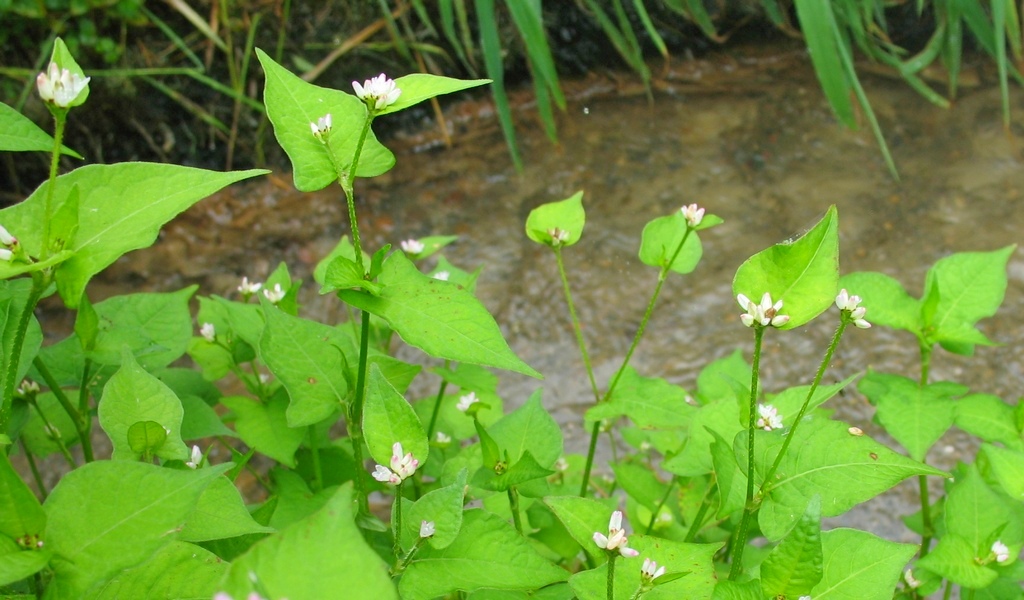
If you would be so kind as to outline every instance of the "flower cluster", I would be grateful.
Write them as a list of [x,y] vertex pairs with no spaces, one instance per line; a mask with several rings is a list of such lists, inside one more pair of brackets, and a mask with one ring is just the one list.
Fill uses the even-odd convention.
[[190,455],[190,460],[185,463],[190,469],[194,469],[198,468],[201,464],[203,460],[203,454],[201,450],[198,445],[193,445]]
[[758,326],[763,327],[769,326],[780,327],[786,324],[791,318],[787,315],[782,315],[778,313],[784,302],[780,300],[773,304],[770,293],[766,292],[762,298],[760,304],[754,302],[743,294],[737,296],[738,304],[747,312],[741,315],[741,322],[748,327]]
[[256,282],[249,282],[247,277],[244,276],[240,284],[237,288],[238,293],[239,292],[247,299],[253,294],[257,293],[262,287],[262,283]]
[[18,239],[12,235],[0,224],[0,242],[4,247],[0,249],[0,260],[6,261],[10,261],[13,257],[18,248]]
[[849,316],[850,321],[857,327],[862,329],[866,329],[871,327],[870,323],[864,319],[866,312],[866,308],[859,305],[862,300],[859,296],[853,295],[849,295],[846,289],[842,289],[835,299],[836,306],[842,311]]
[[286,295],[286,291],[282,289],[281,284],[275,284],[273,289],[264,289],[263,293],[267,300],[273,304],[276,304],[282,300]]
[[554,247],[561,246],[568,242],[570,238],[570,233],[566,230],[555,227],[546,231],[551,238],[550,246]]
[[593,539],[596,544],[606,550],[611,551],[617,550],[623,557],[635,557],[640,554],[637,550],[627,547],[627,537],[621,525],[622,519],[622,511],[614,511],[610,517],[608,529],[609,531],[607,536],[600,532],[593,533]]
[[456,406],[457,409],[462,412],[466,412],[472,405],[479,402],[479,399],[472,390],[469,394],[461,396]]
[[310,125],[313,136],[322,143],[326,143],[326,140],[332,128],[332,116],[328,112],[325,116],[321,117],[315,122],[311,122]]
[[645,558],[641,571],[641,578],[646,582],[650,582],[664,574],[667,569],[663,566],[659,567],[656,562],[648,558]]
[[691,204],[687,206],[683,206],[680,210],[690,228],[696,228],[701,222],[705,213],[705,209],[700,207],[696,204]]
[[411,255],[417,255],[423,252],[426,246],[420,241],[416,239],[409,239],[401,242],[400,245],[404,253]]
[[1003,563],[1009,560],[1010,555],[1008,546],[998,539],[991,546],[990,550],[997,563]]
[[390,469],[379,464],[375,466],[375,470],[372,475],[377,480],[383,483],[389,483],[395,485],[399,484],[413,474],[419,465],[419,461],[413,457],[411,452],[403,454],[403,449],[400,442],[395,442],[393,446],[393,453],[390,462],[391,467]]
[[781,429],[783,425],[782,417],[774,406],[770,404],[758,404],[758,411],[759,417],[756,422],[756,427],[767,431],[771,431],[777,429]]
[[56,62],[50,62],[48,70],[39,74],[36,81],[39,94],[43,100],[61,108],[67,108],[85,91],[91,78],[72,73],[69,69],[61,69]]
[[380,111],[396,102],[401,93],[401,89],[397,88],[394,80],[388,78],[384,73],[365,81],[362,85],[354,81],[352,83],[356,96],[367,104],[371,111],[375,112]]
[[204,322],[200,328],[199,332],[202,337],[207,341],[211,343],[215,342],[216,332],[215,327],[212,323]]

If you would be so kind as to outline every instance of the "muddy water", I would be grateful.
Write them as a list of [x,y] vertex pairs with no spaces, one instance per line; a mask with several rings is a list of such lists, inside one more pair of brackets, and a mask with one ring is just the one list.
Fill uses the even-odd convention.
[[[559,117],[560,145],[550,146],[530,112],[519,112],[519,139],[527,167],[519,174],[512,168],[493,118],[466,124],[453,149],[413,152],[412,146],[431,146],[428,133],[400,143],[397,168],[382,178],[358,184],[362,230],[370,248],[428,234],[459,234],[447,257],[467,270],[484,264],[477,295],[491,309],[517,354],[548,377],[542,382],[505,375],[502,390],[512,406],[542,385],[545,402],[565,428],[569,451],[584,451],[579,415],[592,401],[567,317],[552,255],[526,239],[522,225],[530,209],[582,189],[588,218],[583,240],[564,254],[599,382],[607,382],[631,341],[657,273],[636,260],[640,232],[648,220],[695,201],[726,220],[724,225],[703,233],[705,257],[694,275],[670,279],[634,364],[642,373],[691,387],[701,366],[740,347],[749,355],[751,332],[740,325],[731,292],[732,276],[745,257],[810,227],[831,204],[839,206],[842,271],[877,270],[898,278],[918,297],[927,267],[951,252],[995,249],[1021,241],[1024,224],[1024,148],[1019,127],[1002,128],[998,89],[981,74],[949,111],[931,106],[896,80],[867,76],[865,86],[890,142],[903,180],[891,178],[868,131],[851,132],[838,127],[799,48],[777,47],[768,51],[739,48],[701,61],[679,60],[659,77],[653,105],[630,84],[600,78],[574,85],[568,112]],[[257,186],[238,189],[201,204],[170,226],[159,246],[116,265],[113,282],[95,293],[122,293],[126,283],[169,288],[199,281],[202,293],[230,294],[241,275],[262,278],[282,259],[307,280],[307,308],[324,319],[339,319],[343,313],[332,301],[316,297],[309,270],[332,245],[345,226],[339,190],[303,195],[292,190],[285,176],[274,176]],[[953,379],[1009,400],[1024,392],[1024,330],[1017,317],[1024,312],[1024,256],[1018,251],[1011,260],[1006,301],[996,316],[982,323],[983,332],[1002,346],[980,349],[972,360],[938,352],[933,360],[932,380]],[[916,376],[917,348],[912,335],[878,328],[850,331],[825,379],[832,382],[869,367]],[[767,391],[808,381],[831,334],[832,320],[770,337],[763,365]],[[840,519],[894,539],[914,539],[897,519],[917,502],[914,486],[906,485]],[[884,440],[867,402],[854,391],[839,402],[839,417]],[[946,466],[975,452],[964,437],[952,434],[938,444],[929,461]],[[1020,91],[1012,89],[1013,123],[1024,123]],[[474,112],[472,103],[456,110]]]

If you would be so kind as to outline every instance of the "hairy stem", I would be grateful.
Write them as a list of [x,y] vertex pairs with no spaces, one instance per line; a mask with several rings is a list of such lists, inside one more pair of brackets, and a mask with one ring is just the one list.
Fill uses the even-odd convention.
[[54,190],[56,186],[55,181],[57,174],[67,116],[67,109],[55,109],[54,114],[55,127],[54,132],[54,147],[51,158],[47,189],[45,199],[43,225],[42,247],[40,251],[40,260],[45,260],[49,257],[51,249],[50,238],[51,234],[50,227],[53,214]]
[[756,510],[753,500],[755,451],[754,450],[756,423],[759,374],[759,364],[763,337],[765,328],[760,326],[754,326],[755,338],[749,406],[748,433],[748,454],[746,500],[740,524],[736,532],[732,562],[729,579],[735,581],[742,572],[742,557],[747,541],[747,535],[751,517]]
[[614,600],[614,572],[615,562],[618,556],[618,552],[611,552],[609,555],[607,577],[607,582],[606,586],[607,590],[607,600]]
[[523,530],[520,513],[519,504],[519,495],[517,489],[512,485],[507,491],[511,511],[514,525],[517,531],[521,535],[523,534]]
[[0,401],[0,433],[5,433],[8,427],[11,413],[14,393],[18,383],[17,378],[23,349],[28,327],[37,304],[48,284],[49,278],[37,273],[33,277],[33,284],[18,320],[8,356],[4,357],[7,362],[7,369],[4,375],[4,384]]
[[361,317],[360,351],[355,397],[350,408],[350,415],[348,427],[353,449],[354,458],[358,471],[355,481],[359,510],[364,514],[369,514],[369,506],[365,479],[363,459],[363,433],[361,424],[367,367],[367,357],[369,341],[370,314],[364,311]]

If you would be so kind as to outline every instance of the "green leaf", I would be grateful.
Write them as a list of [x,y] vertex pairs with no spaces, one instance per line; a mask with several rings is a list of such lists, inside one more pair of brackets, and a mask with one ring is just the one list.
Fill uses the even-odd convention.
[[375,295],[380,295],[381,286],[375,282],[366,279],[366,274],[361,271],[358,264],[354,260],[342,255],[338,255],[328,264],[323,276],[324,282],[320,290],[320,294],[325,294],[336,290],[358,288]]
[[[784,426],[791,427],[810,390],[810,386],[794,386],[783,391],[771,398],[771,403],[783,417]],[[820,406],[832,398],[860,376],[859,372],[848,377],[844,380],[830,385],[818,387],[808,403],[808,411]]]
[[979,474],[976,465],[964,465],[958,470],[955,482],[950,488],[945,502],[944,517],[947,533],[959,536],[971,546],[974,557],[984,558],[988,553],[992,543],[997,537],[1010,547],[1024,541],[1024,523],[1015,513],[1019,507],[991,489]]
[[752,580],[741,583],[728,580],[719,581],[714,590],[713,600],[764,600],[764,595],[759,580]]
[[714,470],[710,449],[715,438],[711,432],[715,432],[724,440],[732,440],[742,428],[739,422],[739,410],[735,398],[718,400],[701,407],[694,416],[690,425],[688,438],[681,451],[665,460],[661,466],[668,472],[683,476],[695,476],[710,473]]
[[[6,389],[6,381],[10,368],[10,363],[15,355],[14,346],[17,328],[15,324],[19,322],[28,302],[33,286],[32,280],[24,278],[12,281],[0,281],[0,328],[2,332],[0,336],[0,360],[2,367],[0,374],[0,389]],[[29,319],[28,327],[20,351],[19,362],[14,381],[15,387],[22,381],[40,350],[43,339],[42,331],[37,318],[33,314]],[[1,265],[7,261],[0,261]]]
[[[29,119],[21,114],[13,108],[4,103],[0,103],[0,151],[35,151],[52,152],[54,148],[54,142],[53,138]],[[78,153],[62,145],[62,153],[77,158],[83,158]]]
[[748,387],[748,393],[744,395],[749,398],[749,383],[751,379],[751,367],[743,358],[742,352],[737,349],[728,356],[713,361],[704,366],[698,376],[697,383],[698,389],[697,396],[701,404],[708,404],[716,400],[727,398],[735,400],[736,396],[733,383],[738,382]]
[[[5,538],[0,538],[0,588],[16,583],[37,573],[46,567],[52,557],[52,553],[48,550],[21,550],[12,540]],[[24,600],[30,600],[34,596],[25,596]],[[15,596],[9,596],[11,600],[21,597]]]
[[337,490],[322,509],[310,516],[257,543],[246,553],[234,561],[221,583],[221,589],[235,598],[244,598],[252,591],[269,598],[333,598],[347,590],[364,597],[385,600],[398,598],[384,563],[366,543],[355,523],[352,485],[345,485]]
[[507,453],[513,464],[529,451],[541,467],[550,467],[561,456],[563,448],[561,428],[544,408],[541,399],[542,389],[537,389],[521,407],[510,413],[493,425],[488,430],[503,452]]
[[[56,273],[59,293],[70,308],[75,308],[89,279],[129,251],[152,245],[162,225],[203,198],[232,183],[268,172],[263,169],[220,173],[176,165],[128,162],[111,165],[87,165],[60,176],[53,183],[53,198],[60,203],[52,208],[57,212],[75,185],[79,188],[79,229],[72,246],[66,249],[74,254],[61,264]],[[52,183],[46,181],[24,201],[0,211],[0,221],[20,242],[29,255],[39,257],[43,246],[41,223],[45,217],[45,204]],[[0,278],[9,277],[13,266],[10,262],[0,265]]]
[[46,547],[55,554],[51,563],[55,576],[48,591],[58,598],[79,598],[92,586],[106,581],[122,570],[146,561],[159,549],[174,539],[168,533],[176,530],[185,522],[205,488],[231,465],[227,464],[207,469],[179,471],[136,462],[118,461],[100,461],[87,464],[64,476],[51,493],[44,506],[47,513]]
[[542,204],[529,212],[525,227],[527,236],[536,243],[550,246],[555,245],[551,232],[556,229],[563,231],[568,237],[556,245],[563,246],[571,246],[580,240],[585,224],[585,211],[582,205],[583,191],[579,191],[572,196],[564,200]]
[[[854,506],[879,494],[906,478],[915,475],[947,476],[945,472],[900,455],[865,436],[850,435],[847,424],[811,416],[795,431],[790,451],[784,457],[759,511],[759,523],[765,536],[772,540],[779,539],[788,531],[813,495],[820,494],[822,498],[822,515],[828,517],[840,515]],[[757,454],[755,465],[760,474],[774,458],[774,452],[762,442],[760,446],[768,455]],[[740,438],[745,446],[746,435]]]
[[235,413],[235,429],[241,439],[252,448],[283,464],[295,468],[294,455],[305,435],[305,428],[292,428],[287,425],[286,412],[288,404],[287,396],[283,388],[264,404],[252,399],[241,396],[224,397],[221,403]]
[[405,572],[399,584],[401,595],[404,600],[427,600],[458,590],[470,591],[482,588],[530,590],[566,580],[569,574],[541,556],[526,539],[502,518],[480,509],[471,509],[464,512],[462,529],[455,540],[443,550],[423,546]]
[[342,334],[336,329],[320,323],[286,314],[261,297],[260,303],[267,323],[259,342],[260,356],[275,377],[279,379],[289,393],[290,401],[286,414],[289,427],[297,428],[320,422],[341,410],[344,405],[349,390],[345,377],[347,362],[339,347],[345,343]]
[[719,490],[720,503],[716,516],[720,518],[724,518],[743,509],[746,500],[745,493],[747,480],[746,471],[739,466],[731,444],[724,439],[716,431],[709,431],[715,437],[711,448],[715,482]]
[[[256,49],[257,56],[265,72],[266,79],[264,98],[268,116],[273,125],[276,138],[292,162],[295,187],[301,191],[308,192],[320,190],[334,183],[342,173],[349,170],[368,114],[365,104],[355,96],[338,90],[319,87],[304,81],[278,64],[260,49]],[[378,142],[372,130],[366,133],[355,177],[373,177],[389,171],[395,163],[394,155]],[[311,134],[310,124],[328,114],[332,116],[333,126],[324,144]]]
[[938,293],[938,302],[932,315],[924,319],[926,338],[929,342],[942,344],[946,349],[961,354],[971,355],[975,344],[991,344],[974,327],[977,321],[994,315],[1003,299],[1007,283],[1006,274],[1007,262],[1017,246],[1011,245],[996,251],[989,252],[957,253],[939,260],[929,271],[926,280],[925,289],[935,288]]
[[856,295],[862,297],[862,306],[868,309],[867,318],[873,324],[905,330],[921,336],[921,302],[908,294],[900,282],[890,276],[875,272],[857,272],[843,276],[840,280],[840,287],[848,290],[849,295]]
[[201,542],[234,537],[248,534],[274,532],[272,528],[263,526],[256,522],[248,511],[238,490],[227,477],[217,477],[200,497],[194,511],[190,516],[178,536],[180,540],[190,542]]
[[214,554],[199,546],[181,541],[173,541],[153,554],[152,558],[138,566],[124,570],[94,590],[86,597],[90,600],[115,600],[129,598],[163,598],[167,599],[210,598],[219,591],[217,585],[229,565]]
[[646,378],[641,376],[631,367],[627,367],[623,373],[611,396],[607,400],[588,409],[586,413],[586,420],[591,421],[613,418],[623,415],[628,416],[633,422],[642,427],[665,429],[686,426],[698,410],[686,402],[687,393],[684,389],[661,378]]
[[870,533],[852,529],[838,528],[821,534],[824,571],[821,580],[810,593],[812,598],[826,600],[890,600],[904,566],[917,551],[917,547],[910,544],[901,544],[880,538]]
[[805,512],[793,528],[769,554],[761,564],[760,570],[762,589],[767,597],[794,597],[810,594],[811,590],[823,579],[823,562],[820,520],[820,496],[815,495],[811,499]]
[[605,504],[592,499],[574,496],[549,496],[544,498],[544,503],[548,505],[572,537],[584,550],[591,557],[605,557],[605,553],[593,540],[593,534],[598,531],[607,535],[609,520],[615,509]]
[[42,534],[46,524],[46,515],[35,495],[28,487],[14,469],[4,449],[0,449],[0,534],[5,535],[15,540],[23,540],[21,545],[28,548],[35,549],[34,541]]
[[480,469],[474,477],[473,484],[484,489],[494,491],[506,491],[514,487],[519,486],[527,482],[550,476],[555,472],[540,465],[529,450],[523,452],[522,457],[515,461],[505,470],[501,473],[496,473],[493,469],[486,466]]
[[[50,62],[56,63],[61,70],[69,70],[72,74],[76,74],[80,77],[85,78],[85,74],[61,38],[57,37],[54,41]],[[80,93],[68,103],[67,108],[78,106],[82,104],[87,100],[89,93],[89,87],[87,83]]]
[[148,420],[133,423],[128,429],[127,434],[128,444],[131,451],[138,455],[142,456],[144,460],[151,458],[157,449],[162,447],[168,437],[166,431],[158,422]]
[[415,73],[395,79],[395,86],[402,91],[396,102],[380,111],[378,116],[403,110],[421,102],[437,96],[447,94],[491,83],[490,79],[463,80],[421,73]]
[[137,422],[154,421],[166,431],[166,438],[161,445],[153,450],[153,455],[170,460],[188,460],[189,451],[181,439],[180,432],[183,410],[180,402],[170,388],[144,370],[135,360],[126,348],[122,360],[122,366],[108,381],[98,406],[99,423],[111,440],[113,447],[113,460],[137,460],[144,454],[133,449],[128,433]]
[[97,335],[93,349],[86,355],[94,362],[107,365],[120,365],[124,346],[129,347],[141,366],[150,370],[165,367],[183,355],[192,336],[192,319],[189,308],[189,301],[198,286],[193,285],[171,293],[136,293],[113,297],[93,305],[98,319]]
[[733,296],[743,294],[753,301],[758,303],[765,292],[770,293],[773,302],[784,301],[780,314],[790,315],[790,320],[781,329],[792,329],[808,322],[825,310],[833,303],[838,289],[838,216],[835,206],[831,206],[824,217],[810,230],[798,238],[775,245],[754,255],[739,267],[733,283]]
[[959,428],[988,442],[998,442],[1016,450],[1024,450],[1024,442],[1020,432],[1015,425],[1014,414],[1014,409],[997,396],[985,394],[971,394],[960,399],[956,405],[955,423]]
[[[644,264],[658,268],[669,267],[670,270],[680,274],[687,274],[694,270],[702,257],[703,249],[699,236],[695,232],[688,229],[686,219],[680,211],[676,211],[669,215],[656,218],[646,224],[643,230],[639,258]],[[684,237],[686,235],[686,243],[679,249]]]
[[400,393],[387,380],[377,365],[371,365],[368,374],[362,424],[367,446],[371,456],[377,463],[385,466],[390,465],[394,443],[402,443],[403,453],[411,453],[422,465],[428,460],[429,446],[425,430],[414,410]]
[[954,422],[956,407],[955,397],[967,392],[968,388],[956,384],[940,383],[919,386],[917,382],[897,375],[869,372],[857,386],[877,408],[876,418],[897,441],[907,449],[911,457],[919,461],[923,461],[929,449],[949,428]]
[[952,582],[964,587],[977,589],[986,587],[996,580],[998,574],[993,568],[979,564],[977,559],[979,553],[977,547],[970,541],[952,532],[948,532],[939,539],[939,543],[931,550],[927,556],[917,562],[917,566],[931,571]]
[[200,397],[189,394],[179,396],[184,411],[181,427],[181,436],[183,440],[194,440],[211,437],[221,436],[236,437],[236,433],[226,427],[217,412]]
[[431,491],[425,494],[414,503],[408,501],[403,498],[404,524],[402,534],[403,548],[411,548],[419,538],[419,531],[422,521],[432,521],[435,525],[435,534],[426,541],[433,548],[444,549],[455,540],[462,526],[464,496],[467,474],[463,469],[451,484]]
[[457,285],[425,276],[401,253],[393,253],[385,263],[379,281],[383,287],[380,296],[349,290],[339,291],[339,297],[347,303],[385,319],[406,343],[421,349],[429,355],[450,360],[497,367],[540,378],[540,374],[516,357],[509,348],[493,318],[486,309],[471,293]]
[[1005,492],[1018,501],[1024,501],[1024,451],[1014,450],[997,447],[990,444],[983,444],[981,448],[989,462],[993,473]]

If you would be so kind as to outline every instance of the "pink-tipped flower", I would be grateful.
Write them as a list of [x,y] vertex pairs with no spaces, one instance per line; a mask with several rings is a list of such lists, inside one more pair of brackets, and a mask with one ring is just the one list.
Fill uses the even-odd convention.
[[756,427],[769,431],[782,428],[783,424],[782,417],[773,405],[758,404],[758,412],[760,416],[756,422]]
[[780,327],[786,324],[791,318],[787,315],[777,314],[784,304],[782,300],[772,303],[770,293],[766,292],[762,297],[760,304],[755,303],[743,294],[737,295],[737,302],[747,312],[741,315],[741,322],[748,327],[753,327],[757,325],[763,327],[769,326]]
[[705,213],[705,209],[698,207],[698,205],[694,203],[687,206],[683,206],[680,210],[686,220],[689,227],[694,228],[698,226],[701,222]]
[[400,442],[395,442],[393,446],[393,453],[391,459],[391,470],[403,480],[411,476],[418,467],[419,461],[413,457],[412,453],[403,453],[403,449]]
[[835,302],[837,307],[843,312],[848,314],[851,321],[855,326],[862,329],[866,329],[871,327],[870,323],[864,319],[866,312],[866,307],[858,306],[862,300],[859,296],[853,295],[849,295],[846,289],[842,289],[836,298]]
[[366,81],[361,86],[357,81],[352,83],[356,96],[365,102],[372,111],[380,111],[396,102],[401,93],[401,89],[397,88],[394,80],[388,78],[383,73]]
[[648,558],[645,558],[641,571],[641,578],[649,582],[663,575],[666,570],[664,566],[659,567],[656,562]]
[[332,128],[332,116],[328,112],[325,116],[321,117],[315,122],[310,123],[312,133],[315,138],[322,143],[326,143],[326,140]]
[[375,465],[375,469],[372,475],[377,481],[394,485],[401,483],[402,479],[388,468],[378,464],[379,465]]
[[5,246],[13,246],[18,243],[17,238],[10,234],[8,230],[1,225],[0,226],[0,244],[3,244]]
[[50,62],[47,71],[40,73],[37,77],[37,88],[41,98],[45,101],[62,108],[68,108],[87,87],[91,78],[81,76],[76,73],[72,73],[69,69],[60,69],[56,62]]
[[639,551],[627,547],[628,539],[621,525],[622,519],[622,511],[614,511],[611,516],[608,528],[609,532],[607,536],[600,532],[593,533],[593,541],[599,546],[609,551],[618,551],[623,557],[634,557],[639,555]]
[[998,540],[992,544],[990,549],[994,556],[997,563],[1002,563],[1008,561],[1010,557],[1009,549],[1006,544]]

